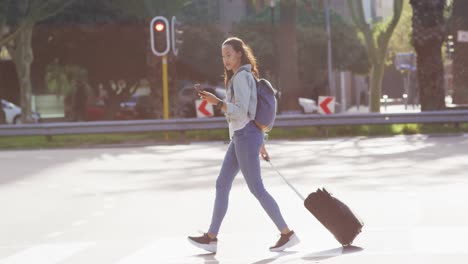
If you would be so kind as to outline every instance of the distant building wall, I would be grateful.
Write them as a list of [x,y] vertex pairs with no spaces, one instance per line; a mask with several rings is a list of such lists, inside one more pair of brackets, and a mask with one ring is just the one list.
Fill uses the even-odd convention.
[[[393,0],[362,0],[363,4],[364,11],[365,17],[367,22],[376,21],[381,21],[387,18],[393,14]],[[330,5],[331,9],[343,17],[346,21],[351,21],[351,18],[349,10],[347,1],[339,0],[331,0]]]
[[378,21],[381,21],[386,19],[391,16],[392,16],[393,12],[393,2],[395,1],[389,0],[374,0],[375,2],[375,14]]
[[234,23],[239,22],[242,18],[246,16],[247,12],[247,1],[243,0],[219,0],[219,10],[220,26],[224,32],[230,32]]

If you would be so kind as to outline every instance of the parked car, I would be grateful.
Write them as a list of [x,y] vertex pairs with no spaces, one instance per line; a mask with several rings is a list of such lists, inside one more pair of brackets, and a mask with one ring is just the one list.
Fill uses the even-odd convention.
[[85,109],[86,115],[85,114],[86,121],[94,121],[105,120],[106,118],[106,106],[103,100],[98,99],[100,98],[90,96],[92,97],[88,97],[86,105],[86,111]]
[[[1,103],[1,109],[3,110],[5,122],[7,124],[20,124],[21,122],[21,115],[22,111],[20,107],[6,100],[2,99],[0,99]],[[39,113],[35,112],[32,112],[32,119],[35,123],[39,122],[41,118]]]
[[[185,86],[179,91],[177,101],[178,108],[177,111],[179,117],[188,118],[192,118],[197,116],[196,111],[195,102],[200,99],[197,92],[193,87],[193,83]],[[220,99],[224,100],[226,96],[226,92],[225,88],[221,87],[213,86],[206,84],[201,84],[202,89],[215,95]],[[215,108],[214,109],[214,116],[224,116],[223,112]]]
[[153,100],[155,99],[150,95],[146,95],[136,94],[131,96],[128,100],[121,103],[120,105],[121,109],[118,114],[123,115],[121,119],[129,119],[124,117],[129,117],[133,116],[132,119],[150,119],[155,117],[155,112]]
[[[114,114],[114,120],[121,120],[144,119],[155,118],[154,107],[151,95],[144,95],[136,94],[131,96],[128,100],[120,103],[120,107]],[[106,120],[106,107],[105,103],[97,98],[88,98],[86,109],[86,120],[91,121]]]
[[5,124],[6,122],[6,118],[5,113],[1,107],[0,110],[0,124]]

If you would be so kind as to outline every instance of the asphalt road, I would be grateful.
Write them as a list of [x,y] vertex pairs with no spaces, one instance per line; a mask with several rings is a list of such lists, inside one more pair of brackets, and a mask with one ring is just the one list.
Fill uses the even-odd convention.
[[346,138],[310,141],[272,141],[268,143],[273,164],[305,195],[323,185],[348,204],[365,222],[365,227],[354,243],[354,247],[343,249],[318,221],[303,207],[302,202],[275,173],[266,162],[261,162],[265,185],[277,201],[290,227],[295,230],[302,242],[297,246],[283,253],[272,253],[267,250],[278,239],[278,232],[253,196],[249,192],[241,174],[236,178],[231,194],[229,210],[221,229],[217,254],[208,254],[190,245],[186,239],[186,235],[197,235],[197,230],[206,231],[210,220],[214,194],[214,184],[227,145],[221,141],[183,145],[55,150],[0,151],[0,206],[1,210],[0,231],[0,264],[41,264],[64,263],[78,264],[175,263],[400,263],[466,263],[468,256],[466,241],[468,234],[468,135],[446,136],[430,136],[417,135],[380,138]]

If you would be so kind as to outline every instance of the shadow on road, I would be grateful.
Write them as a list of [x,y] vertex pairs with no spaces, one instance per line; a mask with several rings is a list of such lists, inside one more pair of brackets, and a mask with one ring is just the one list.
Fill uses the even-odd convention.
[[297,253],[297,251],[284,251],[277,254],[277,255],[273,257],[260,260],[252,263],[253,264],[267,264],[272,262],[280,258],[281,257]]
[[331,258],[337,257],[342,255],[354,253],[359,252],[363,250],[363,248],[355,246],[348,246],[344,247],[341,247],[323,251],[313,253],[303,256],[302,259],[308,261],[318,261]]
[[[362,251],[363,248],[355,246],[347,246],[345,247],[341,247],[307,254],[301,257],[301,260],[306,261],[315,262],[327,259],[338,257],[346,254],[350,254]],[[284,251],[279,253],[275,256],[259,260],[250,264],[266,264],[271,263],[279,259],[279,258],[298,253],[298,251]],[[203,259],[205,264],[219,264],[223,262],[216,259],[216,253],[210,253],[206,254],[200,254],[192,256]],[[298,260],[295,259],[291,261]],[[287,263],[288,261],[284,262]]]
[[208,253],[206,254],[202,254],[194,255],[194,257],[196,257],[204,259],[204,263],[207,264],[219,264],[220,262],[215,258],[216,254],[217,253]]

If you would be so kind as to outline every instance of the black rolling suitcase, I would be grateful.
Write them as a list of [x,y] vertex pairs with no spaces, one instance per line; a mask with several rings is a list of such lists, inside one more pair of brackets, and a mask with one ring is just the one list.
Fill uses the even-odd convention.
[[364,223],[354,214],[348,206],[328,192],[324,187],[310,194],[304,201],[304,206],[326,227],[343,246],[347,246],[351,244],[358,234],[360,233]]
[[328,229],[341,244],[343,246],[349,246],[360,232],[363,226],[363,222],[352,212],[350,208],[323,188],[312,193],[305,199],[282,175],[273,165],[271,162],[269,162],[272,167],[304,202],[304,206]]

